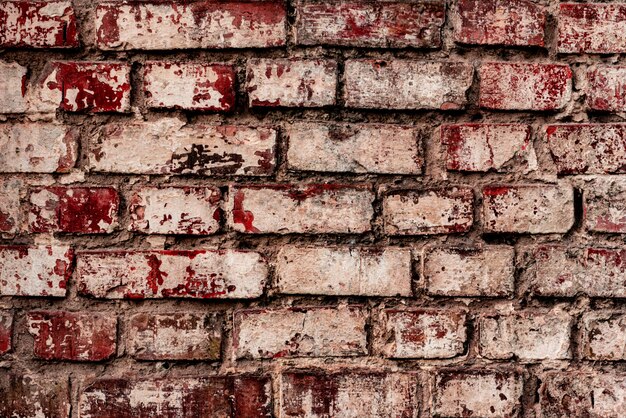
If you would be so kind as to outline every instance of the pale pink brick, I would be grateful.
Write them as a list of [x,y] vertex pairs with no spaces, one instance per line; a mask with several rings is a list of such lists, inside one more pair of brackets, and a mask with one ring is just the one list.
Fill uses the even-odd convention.
[[[10,62],[0,61],[0,113],[5,114],[22,113],[27,111],[28,105],[26,97],[27,75],[28,69],[15,62]],[[0,8],[6,4],[10,4],[10,2],[0,3]]]
[[189,187],[185,186],[167,187],[149,187],[143,186],[135,189],[130,197],[129,208],[131,219],[130,230],[151,234],[169,234],[206,235],[216,233],[220,226],[220,190],[214,187]]
[[117,299],[186,298],[209,299],[233,298],[237,299],[254,298],[261,296],[268,272],[265,260],[256,252],[233,250],[179,250],[145,251],[120,250],[116,251],[91,251],[77,253],[77,279],[80,294],[98,298]]
[[623,313],[612,311],[604,311],[600,312],[591,312],[585,313],[581,319],[580,326],[582,331],[581,344],[581,351],[583,358],[591,360],[612,360],[614,361],[626,359],[626,317]]
[[274,172],[275,162],[276,130],[271,128],[226,125],[186,124],[177,118],[161,118],[153,122],[130,122],[105,125],[92,140],[89,157],[91,171],[131,174],[175,174],[267,176]]
[[19,372],[5,369],[0,372],[0,416],[5,417],[36,418],[42,417],[69,418],[71,408],[69,379],[67,374],[55,376],[51,373],[42,374],[36,373],[23,374]]
[[146,105],[151,108],[161,108],[206,111],[229,111],[235,104],[235,90],[234,85],[236,77],[232,66],[200,63],[183,63],[150,61],[145,63],[144,74],[144,93],[146,97]]
[[32,296],[65,297],[67,284],[72,272],[73,251],[67,246],[39,246],[35,247],[23,246],[0,246],[0,296]]
[[252,309],[236,311],[234,315],[233,346],[237,359],[255,359],[289,357],[344,357],[367,355],[366,326],[367,318],[362,306],[349,306],[347,307],[300,307],[273,309]]
[[408,126],[371,124],[327,124],[302,122],[291,124],[286,128],[289,144],[287,155],[288,169],[295,171],[339,172],[359,173],[398,174],[416,175],[421,174],[424,160],[418,128]]
[[626,85],[623,80],[626,79],[626,66],[599,66],[587,71],[587,85],[585,90],[587,97],[587,103],[590,108],[596,110],[614,112],[626,111]]
[[22,218],[21,213],[20,195],[24,185],[23,180],[13,177],[5,177],[0,183],[0,233],[13,234],[21,230],[21,222]]
[[556,110],[564,108],[570,100],[572,91],[572,71],[568,65],[554,64],[497,62],[483,63],[480,69],[479,106],[483,108],[501,110],[522,110],[541,111]]
[[412,295],[411,250],[394,247],[334,247],[330,248],[287,245],[281,247],[276,257],[276,271],[278,292],[286,294],[355,295],[360,296],[404,296],[408,297]]
[[450,188],[446,189],[436,189],[419,191],[409,190],[392,192],[383,198],[383,213],[384,229],[387,234],[396,235],[423,235],[457,233],[469,231],[473,223],[473,205],[474,199],[472,190],[467,188]]
[[610,233],[626,233],[626,182],[620,179],[610,179],[595,179],[589,182],[585,182],[583,196],[583,211],[586,230]]
[[321,107],[335,104],[337,84],[337,62],[329,60],[294,59],[253,59],[248,61],[246,90],[248,94],[250,106],[271,107]]
[[261,48],[284,45],[286,40],[286,11],[284,1],[261,1],[203,2],[197,3],[150,1],[138,3],[127,3],[108,1],[99,4],[96,10],[95,24],[97,36],[96,41],[99,48],[107,50],[159,50],[184,49]]
[[277,233],[281,234],[296,233],[361,233],[371,230],[370,222],[374,214],[373,209],[374,194],[369,186],[355,186],[332,184],[295,185],[279,184],[280,185],[237,186],[230,189],[227,206],[229,227],[239,232],[252,233]]
[[433,109],[450,110],[463,108],[467,102],[466,93],[471,86],[473,75],[473,68],[470,63],[460,62],[438,62],[406,60],[398,59],[386,61],[369,59],[350,59],[345,62],[345,83],[344,90],[346,106],[354,108],[409,109]]
[[8,310],[0,310],[0,357],[13,349],[12,339],[13,329],[14,316],[12,311]]
[[558,24],[558,33],[557,37],[558,43],[557,49],[559,53],[626,53],[626,39],[622,36],[626,28],[626,4],[580,3],[561,3],[559,7]]

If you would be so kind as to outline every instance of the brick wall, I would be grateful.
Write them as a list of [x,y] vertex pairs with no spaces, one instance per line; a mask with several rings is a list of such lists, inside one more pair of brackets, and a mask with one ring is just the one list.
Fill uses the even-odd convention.
[[0,1],[0,418],[255,417],[626,417],[626,244],[626,123],[626,3],[560,3],[556,0],[258,1]]

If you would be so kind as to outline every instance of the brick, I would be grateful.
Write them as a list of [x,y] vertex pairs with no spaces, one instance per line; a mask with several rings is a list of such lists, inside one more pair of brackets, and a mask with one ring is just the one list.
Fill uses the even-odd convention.
[[[0,61],[0,113],[4,114],[21,113],[26,112],[28,108],[28,103],[25,96],[26,92],[27,76],[28,69],[14,62],[10,62]],[[5,5],[13,3],[11,2],[4,2],[0,4],[0,10]],[[0,18],[0,27],[1,25],[1,16]]]
[[162,314],[140,313],[132,316],[129,322],[129,354],[137,359],[144,360],[219,360],[221,356],[223,318],[220,314],[168,313]]
[[128,418],[132,417],[145,418],[158,416],[164,418],[226,417],[239,418],[269,418],[271,414],[271,381],[265,376],[241,375],[239,376],[217,376],[196,378],[192,377],[148,379],[110,378],[98,379],[84,389],[80,395],[78,408],[81,418],[107,418],[111,417]]
[[21,230],[21,214],[20,193],[23,188],[24,184],[21,179],[10,177],[5,177],[0,183],[0,233],[14,234]]
[[284,1],[243,1],[198,3],[194,2],[160,1],[151,2],[127,3],[112,1],[100,3],[96,9],[95,25],[97,46],[101,49],[110,50],[146,50],[248,48],[261,48],[285,45],[286,39],[286,11]]
[[268,272],[266,263],[259,253],[235,250],[174,250],[148,251],[119,250],[115,251],[88,251],[77,253],[77,274],[79,293],[97,298],[118,299],[189,298],[204,299],[240,299],[255,298],[261,295]]
[[206,235],[215,233],[219,230],[221,217],[220,206],[220,200],[221,194],[218,188],[212,187],[189,187],[185,186],[167,187],[151,187],[141,186],[133,190],[129,203],[129,210],[131,218],[130,230],[151,234],[169,234]]
[[418,1],[414,3],[403,3],[393,1],[377,4],[346,0],[335,3],[320,4],[304,0],[296,4],[297,15],[296,24],[296,43],[302,45],[330,45],[364,47],[392,47],[439,48],[441,44],[441,32],[445,19],[445,4],[439,1]]
[[30,296],[65,297],[67,284],[72,272],[73,252],[68,246],[0,246],[0,296]]
[[39,374],[19,374],[3,370],[0,374],[0,416],[5,417],[35,418],[40,417],[70,418],[70,392],[68,378],[47,376],[43,376]]
[[295,59],[254,59],[248,60],[247,67],[246,90],[249,100],[249,105],[255,107],[320,107],[334,105],[336,100],[337,78],[337,62],[329,60],[316,60],[293,58]]
[[515,358],[524,361],[547,360],[562,360],[571,358],[570,346],[571,332],[573,321],[572,317],[566,313],[555,311],[546,312],[542,311],[525,311],[516,313],[483,315],[479,320],[479,348],[481,356],[489,359],[502,360]]
[[136,122],[105,125],[92,141],[89,157],[91,171],[131,174],[188,174],[228,176],[233,175],[266,176],[274,172],[275,162],[276,130],[269,128],[226,125],[216,126],[201,124],[187,124],[175,118],[162,118],[154,122]]
[[601,111],[618,112],[626,110],[626,88],[623,84],[623,81],[626,76],[626,67],[622,66],[599,66],[586,72],[587,84],[585,91],[587,98],[587,104],[591,109]]
[[558,53],[622,53],[626,52],[626,41],[621,35],[626,29],[626,5],[622,4],[578,3],[561,3],[559,7],[557,45]]
[[479,248],[426,248],[423,253],[423,276],[426,291],[429,295],[436,296],[463,297],[500,297],[513,295],[515,280],[515,252],[513,247],[496,245],[492,245]]
[[436,374],[433,389],[433,404],[432,408],[433,416],[450,417],[458,418],[471,416],[490,417],[516,417],[520,415],[523,384],[521,375],[515,372],[505,370],[501,371],[481,369],[471,370],[465,369],[463,370],[451,370],[441,371]]
[[85,233],[112,233],[116,228],[120,200],[116,189],[109,187],[45,187],[31,189],[30,194],[29,228],[31,232],[39,233],[44,232]]
[[469,188],[456,188],[422,190],[424,191],[408,190],[392,192],[383,198],[383,217],[385,233],[392,235],[425,235],[467,232],[473,224],[473,192]]
[[78,47],[79,43],[74,10],[71,1],[5,1],[0,4],[0,48],[26,47],[31,48],[67,48]]
[[568,65],[527,63],[493,62],[483,63],[480,69],[480,80],[479,107],[498,110],[519,110],[542,111],[558,110],[564,108],[570,100],[572,91],[572,71]]
[[626,173],[626,124],[617,124],[607,123],[605,124],[564,124],[550,125],[546,127],[547,138],[551,154],[559,174],[563,175],[578,174],[609,174]]
[[111,358],[115,354],[117,345],[117,316],[103,313],[82,313],[63,311],[32,311],[27,314],[28,330],[34,339],[34,353],[36,357],[48,360],[99,361]]
[[232,66],[200,63],[185,63],[149,61],[145,63],[144,72],[144,93],[146,97],[146,106],[153,108],[179,109],[203,111],[229,111],[235,104],[235,72]]
[[582,355],[585,359],[594,360],[622,360],[626,359],[626,332],[624,331],[626,324],[626,317],[623,313],[608,311],[601,312],[589,312],[584,314],[582,318],[580,327],[582,331],[581,344]]
[[14,316],[12,311],[8,310],[0,310],[0,357],[13,349],[12,338],[13,330],[13,326]]
[[368,59],[350,59],[345,62],[345,102],[347,107],[356,108],[407,109],[430,109],[451,110],[463,108],[467,104],[466,93],[471,86],[473,75],[473,68],[471,64],[462,62],[435,62],[406,60],[398,59],[387,61]]
[[280,293],[287,294],[307,294],[373,296],[412,296],[411,253],[409,249],[394,247],[339,247],[329,248],[286,245],[280,247],[276,260],[276,284]]
[[528,0],[460,0],[457,4],[457,9],[453,16],[455,41],[460,43],[474,45],[536,46],[543,47],[545,39],[546,13],[542,7]]
[[419,400],[417,391],[418,383],[417,373],[389,372],[372,372],[356,370],[348,370],[335,373],[326,373],[299,371],[282,373],[280,383],[280,416],[286,418],[305,417],[370,417],[374,418],[393,417],[415,417],[419,410]]
[[620,179],[596,179],[585,183],[583,195],[583,209],[584,221],[586,229],[590,231],[612,233],[626,233],[626,182]]
[[377,343],[379,352],[384,356],[390,358],[424,358],[428,359],[445,358],[452,358],[463,354],[467,336],[466,319],[466,313],[458,310],[408,309],[401,309],[386,309],[381,312],[381,321]]
[[303,185],[275,184],[269,185],[232,187],[230,191],[227,206],[229,226],[236,231],[248,233],[277,233],[281,234],[296,233],[361,233],[371,230],[370,222],[373,216],[373,208],[374,194],[369,186],[353,186],[334,184],[319,184]]
[[567,233],[574,224],[574,213],[573,188],[565,184],[557,185],[518,185],[488,186],[483,189],[483,227],[485,233],[527,233],[534,234]]
[[421,175],[424,160],[418,128],[408,126],[373,124],[338,124],[294,123],[286,128],[289,144],[287,155],[287,164],[289,169],[295,171],[335,172]]
[[25,123],[0,123],[0,172],[9,173],[62,173],[70,171],[74,167],[78,153],[78,131],[70,127],[49,123],[33,122]]
[[366,314],[361,306],[350,306],[346,307],[301,307],[270,309],[255,309],[239,310],[234,313],[233,348],[238,359],[257,359],[291,357],[349,357],[367,354]]
[[537,163],[531,139],[531,129],[529,125],[515,124],[480,124],[466,123],[464,124],[446,124],[441,126],[440,131],[442,145],[446,148],[446,169],[452,171],[479,172],[495,171],[500,172],[509,172],[533,168]]

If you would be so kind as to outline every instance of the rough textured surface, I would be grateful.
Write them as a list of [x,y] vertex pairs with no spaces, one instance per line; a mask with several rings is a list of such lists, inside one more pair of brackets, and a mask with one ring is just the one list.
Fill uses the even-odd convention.
[[621,53],[626,52],[626,41],[621,35],[626,27],[626,6],[622,4],[611,4],[593,3],[589,4],[579,3],[560,3],[559,8],[558,31],[558,42],[557,51],[561,53]]
[[44,417],[66,418],[70,417],[70,392],[68,378],[59,376],[42,377],[35,374],[17,374],[3,371],[0,375],[0,416],[13,417],[25,417],[29,418]]

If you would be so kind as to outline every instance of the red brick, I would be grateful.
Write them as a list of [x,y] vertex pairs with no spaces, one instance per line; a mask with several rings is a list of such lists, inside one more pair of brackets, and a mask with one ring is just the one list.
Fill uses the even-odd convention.
[[373,208],[374,194],[369,186],[353,186],[333,184],[292,185],[288,184],[274,184],[272,185],[237,186],[230,189],[227,207],[229,226],[236,231],[255,234],[264,233],[361,233],[371,230],[370,222],[373,216]]
[[275,162],[276,130],[270,128],[227,125],[187,124],[179,119],[166,117],[150,122],[128,122],[105,125],[92,141],[89,157],[91,171],[130,174],[187,174],[225,176],[236,175],[259,176],[268,176],[274,172]]
[[0,246],[0,296],[32,296],[65,297],[67,284],[72,272],[73,252],[68,246]]
[[281,375],[280,386],[280,416],[285,418],[312,417],[415,417],[419,410],[418,377],[416,373],[406,372],[372,372],[364,370],[347,370],[334,373],[326,373],[303,371],[286,372]]
[[145,63],[144,74],[144,93],[146,97],[146,105],[150,108],[161,108],[206,111],[229,111],[235,104],[235,91],[234,84],[236,79],[234,70],[232,66],[200,63],[183,63],[150,61]]
[[295,58],[291,59],[254,59],[248,60],[246,89],[250,106],[269,107],[321,107],[335,104],[337,84],[337,62],[329,60],[309,60]]
[[257,253],[237,250],[174,250],[150,251],[119,250],[115,251],[88,251],[77,253],[77,274],[79,293],[99,298],[115,299],[172,298],[225,299],[231,298],[240,299],[255,298],[260,296],[268,273],[266,261]]
[[425,358],[429,359],[442,358],[452,358],[464,353],[467,335],[466,318],[465,312],[457,310],[408,309],[386,309],[381,312],[380,328],[375,330],[378,334],[377,339],[378,351],[384,356],[390,358]]
[[67,374],[63,377],[59,376],[55,377],[48,375],[34,374],[24,375],[3,370],[0,374],[0,416],[5,417],[35,418],[37,417],[70,418],[70,389]]
[[583,212],[586,229],[591,231],[611,233],[626,233],[626,182],[616,179],[595,179],[584,184],[583,203]]
[[563,175],[574,174],[609,174],[626,173],[626,124],[566,124],[550,125],[546,128],[548,144],[559,174]]
[[345,101],[347,107],[356,108],[407,109],[430,109],[451,110],[463,108],[467,102],[466,93],[471,86],[473,75],[473,68],[471,64],[462,62],[436,62],[395,59],[387,61],[368,59],[350,59],[345,62]]
[[412,190],[394,191],[383,198],[383,213],[384,229],[387,234],[394,235],[423,235],[457,233],[469,231],[473,223],[473,205],[474,199],[472,190],[467,188],[456,188],[423,190],[423,191]]
[[13,323],[13,312],[9,310],[0,310],[0,357],[4,354],[12,350],[13,347],[12,343]]
[[533,234],[564,233],[568,232],[574,223],[574,203],[573,188],[568,184],[550,185],[510,185],[488,186],[483,189],[483,228],[486,233],[529,233]]
[[546,15],[543,8],[528,0],[460,0],[457,4],[457,9],[453,16],[455,31],[455,41],[464,44],[487,45],[526,46],[544,46]]
[[[10,62],[0,61],[0,92],[3,92],[0,96],[0,113],[4,114],[21,113],[28,111],[28,105],[25,88],[27,84],[27,75],[28,69],[15,62]],[[0,4],[0,9],[5,5],[14,3],[10,2],[4,2]]]
[[260,48],[284,45],[286,40],[286,9],[283,1],[257,1],[200,2],[157,1],[136,3],[124,3],[111,1],[100,3],[96,9],[96,17],[95,21],[98,47],[102,49],[133,50],[131,49],[157,50],[211,48],[211,49],[232,48]]
[[529,125],[515,124],[468,124],[447,124],[441,126],[441,143],[447,148],[446,161],[446,168],[451,171],[486,172],[493,170],[499,172],[508,172],[535,167],[537,163],[531,140],[531,129]]
[[80,395],[78,408],[81,418],[148,418],[152,417],[169,418],[221,417],[244,418],[271,418],[271,380],[264,376],[242,375],[240,376],[218,376],[195,378],[191,377],[148,379],[112,378],[99,379],[84,389]]
[[31,189],[30,196],[29,228],[31,232],[104,233],[113,232],[117,225],[117,219],[120,200],[116,189],[108,187],[46,187]]
[[626,40],[622,35],[626,29],[626,5],[622,4],[580,3],[561,3],[558,18],[558,44],[557,48],[559,53],[626,53]]
[[34,337],[34,356],[47,360],[98,361],[107,359],[115,355],[117,343],[117,316],[103,313],[82,313],[63,311],[34,311],[27,314],[29,333]]
[[76,18],[71,1],[5,1],[0,4],[0,48],[24,47],[37,48],[55,48],[78,47],[79,43],[76,22]]
[[24,185],[23,181],[21,179],[12,177],[6,177],[0,181],[0,233],[14,234],[22,229],[21,222],[22,221],[21,210],[20,195]]
[[301,307],[270,309],[255,309],[239,310],[234,313],[233,348],[238,359],[257,359],[291,357],[349,357],[367,354],[366,314],[362,306],[350,306],[346,307]]
[[296,3],[297,14],[296,27],[296,43],[303,45],[331,45],[365,47],[398,47],[439,48],[441,44],[441,30],[445,20],[445,4],[440,1],[419,1],[412,3],[404,3],[391,1],[378,4],[346,0],[335,3],[314,3],[306,0]]
[[167,187],[150,187],[142,186],[134,189],[129,202],[129,209],[131,217],[131,230],[152,234],[170,234],[203,235],[213,234],[219,230],[221,217],[220,206],[221,191],[214,187],[189,187],[185,186]]
[[590,108],[595,110],[615,112],[626,111],[626,86],[624,86],[623,81],[626,77],[626,66],[599,66],[587,72],[587,84],[586,89],[587,103]]
[[482,65],[480,69],[480,81],[479,106],[483,108],[501,110],[523,110],[542,111],[563,109],[570,100],[572,89],[572,71],[568,65],[552,64],[520,63],[500,62],[489,62]]
[[589,312],[584,314],[580,322],[580,329],[582,330],[581,345],[581,353],[583,358],[591,360],[605,360],[616,361],[626,359],[626,353],[625,349],[626,345],[626,316],[622,313],[614,311],[601,311],[599,312]]
[[128,344],[130,355],[137,359],[144,360],[219,360],[221,356],[221,349],[223,318],[220,314],[168,313],[162,314],[140,313],[134,315],[130,318]]

